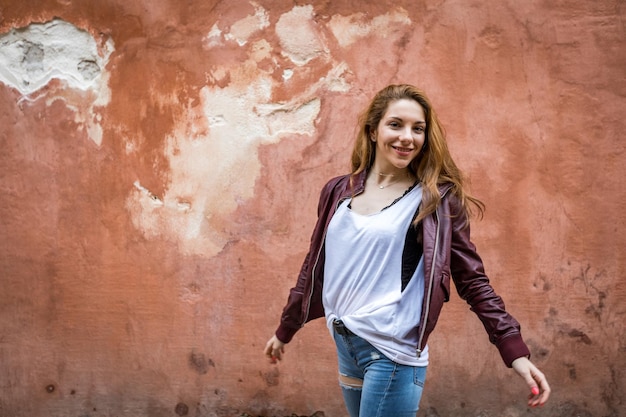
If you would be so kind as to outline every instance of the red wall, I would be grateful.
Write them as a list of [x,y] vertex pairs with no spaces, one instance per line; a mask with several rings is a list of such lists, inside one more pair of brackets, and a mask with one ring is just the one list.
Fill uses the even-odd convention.
[[527,411],[525,384],[504,367],[477,319],[457,297],[446,306],[439,327],[431,339],[431,363],[420,416],[616,416],[626,414],[625,191],[622,181],[625,175],[626,5],[621,1],[404,1],[386,2],[310,1],[141,1],[2,0],[0,8],[0,416],[226,416],[343,415],[332,343],[321,320],[305,327],[287,347],[286,359],[276,367],[267,363],[261,350],[276,326],[289,288],[294,284],[314,222],[319,189],[328,178],[346,172],[357,114],[376,90],[391,82],[410,82],[426,89],[446,126],[453,155],[471,179],[473,192],[487,204],[486,218],[473,224],[473,235],[493,283],[521,324],[535,361],[548,376],[555,393],[543,410]]

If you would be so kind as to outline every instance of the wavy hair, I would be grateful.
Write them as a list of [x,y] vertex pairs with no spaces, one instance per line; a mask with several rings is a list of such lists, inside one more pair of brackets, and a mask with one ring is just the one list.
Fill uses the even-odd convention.
[[416,87],[408,84],[388,85],[377,93],[366,110],[359,118],[359,128],[351,157],[352,173],[352,180],[358,174],[364,171],[369,171],[374,162],[376,150],[375,144],[371,139],[386,111],[390,103],[403,99],[414,100],[423,108],[426,120],[426,138],[420,154],[410,163],[408,168],[421,182],[423,189],[423,196],[421,208],[414,222],[416,224],[435,211],[441,200],[438,185],[448,183],[452,184],[451,192],[457,196],[468,219],[476,211],[481,218],[485,208],[482,202],[468,193],[464,176],[453,160],[447,145],[445,131],[425,93]]

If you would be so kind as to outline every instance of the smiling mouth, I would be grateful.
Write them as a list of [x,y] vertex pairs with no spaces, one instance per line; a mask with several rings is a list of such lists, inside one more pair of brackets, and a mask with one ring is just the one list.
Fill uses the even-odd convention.
[[399,152],[408,153],[412,152],[413,149],[409,148],[395,147],[396,146],[392,147]]

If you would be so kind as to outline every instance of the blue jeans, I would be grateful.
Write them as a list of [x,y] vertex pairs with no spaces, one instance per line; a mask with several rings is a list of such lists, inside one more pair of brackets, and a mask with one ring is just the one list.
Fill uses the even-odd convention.
[[417,367],[398,364],[390,360],[368,342],[350,332],[340,334],[335,331],[334,337],[338,355],[339,374],[346,377],[355,378],[363,381],[362,387],[356,387],[352,384],[340,383],[346,406],[351,417],[415,417],[418,410],[426,375],[426,367]]

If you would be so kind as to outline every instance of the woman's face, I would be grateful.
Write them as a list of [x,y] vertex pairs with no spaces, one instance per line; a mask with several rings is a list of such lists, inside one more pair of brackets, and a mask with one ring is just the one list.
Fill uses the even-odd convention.
[[413,159],[417,157],[425,142],[426,136],[426,122],[423,108],[416,101],[409,99],[400,99],[390,103],[378,126],[372,139],[376,141],[376,152],[374,164],[374,168],[381,172],[391,173],[391,172],[405,169]]

